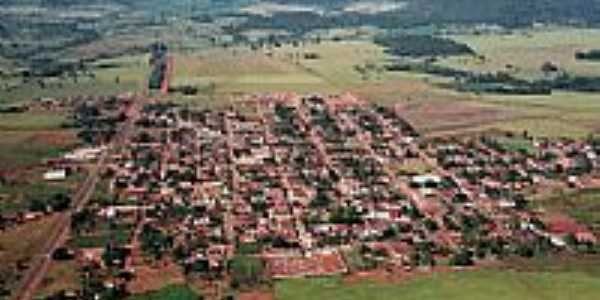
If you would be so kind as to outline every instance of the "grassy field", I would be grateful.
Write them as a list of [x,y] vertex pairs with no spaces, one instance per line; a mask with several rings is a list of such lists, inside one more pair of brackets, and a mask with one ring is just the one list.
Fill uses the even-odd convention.
[[28,223],[22,226],[16,227],[0,233],[0,278],[4,280],[8,283],[16,283],[17,281],[13,276],[15,275],[14,270],[16,262],[23,260],[26,261],[42,252],[47,237],[53,225],[56,221],[56,217],[47,217],[38,221]]
[[54,261],[51,265],[40,289],[37,294],[43,296],[51,295],[61,291],[74,291],[79,289],[81,285],[80,281],[81,281],[76,262],[72,261],[60,262]]
[[[445,59],[444,64],[456,68],[489,72],[506,71],[523,78],[540,78],[544,76],[541,67],[546,61],[553,62],[562,69],[570,73],[582,75],[600,75],[600,64],[592,62],[577,61],[574,54],[578,51],[585,51],[597,48],[600,41],[600,30],[594,29],[546,28],[542,30],[527,30],[517,31],[509,35],[466,35],[450,36],[456,40],[468,44],[479,54],[485,56],[485,60],[469,57],[459,57]],[[512,64],[513,68],[506,68]]]
[[550,212],[561,213],[565,213],[582,223],[597,229],[600,229],[600,189],[590,189],[578,192],[568,192],[566,193],[561,191],[548,198],[540,199],[535,203],[540,207]]
[[126,298],[126,300],[197,300],[199,296],[194,292],[187,286],[183,285],[171,285],[169,286],[157,291],[139,295],[137,295]]
[[92,67],[95,77],[93,78],[80,76],[76,83],[70,78],[56,78],[46,79],[44,87],[41,86],[35,81],[25,83],[19,78],[15,78],[7,80],[17,87],[12,89],[0,88],[0,104],[5,104],[20,103],[43,97],[60,98],[81,95],[108,95],[126,92],[139,91],[145,86],[145,79],[148,73],[149,68],[146,54],[136,56],[128,56],[101,61],[95,65],[102,64],[115,64],[117,67],[109,68],[96,68]]
[[2,114],[0,120],[0,130],[7,131],[17,131],[48,130],[59,130],[62,123],[67,122],[67,118],[64,114],[48,113],[39,114],[37,113],[15,113],[13,114]]
[[0,143],[0,162],[2,170],[8,170],[20,167],[26,167],[41,163],[44,158],[56,157],[69,149],[77,143],[76,138],[72,132],[68,131],[64,132],[30,131],[0,131],[3,137]]
[[[550,96],[505,96],[488,94],[482,95],[464,93],[442,88],[437,85],[448,80],[433,76],[399,72],[386,72],[383,67],[391,58],[382,48],[369,41],[356,40],[339,42],[327,41],[317,44],[306,44],[300,47],[288,45],[270,50],[251,51],[246,48],[236,48],[200,51],[195,53],[176,53],[175,84],[196,84],[203,88],[201,97],[191,97],[175,96],[171,98],[185,103],[210,104],[227,102],[242,93],[293,91],[301,93],[311,92],[330,93],[352,92],[367,100],[390,105],[403,104],[406,116],[419,128],[427,133],[496,129],[518,131],[526,130],[535,135],[581,137],[600,132],[600,124],[594,120],[600,112],[600,104],[595,94],[557,92]],[[558,47],[555,40],[565,35],[574,39],[572,49],[582,49],[584,43],[589,47],[594,44],[594,38],[587,40],[582,37],[590,31],[573,31],[563,30],[550,33],[545,37],[535,37],[537,33],[531,33],[537,47]],[[537,52],[529,42],[514,42],[534,54]],[[502,59],[501,52],[488,52],[489,60]],[[317,53],[318,59],[306,59],[304,53]],[[600,74],[600,68],[591,68],[584,72]],[[529,70],[538,72],[537,63],[531,63]],[[473,38],[492,39],[493,35]],[[562,53],[560,49],[554,49],[557,53]],[[523,33],[522,40],[528,39]],[[523,60],[524,65],[531,62]],[[486,41],[480,41],[483,47]]]
[[600,278],[581,272],[522,272],[491,270],[436,274],[430,277],[420,278],[401,284],[378,283],[370,281],[364,281],[357,283],[345,283],[339,277],[291,280],[277,282],[275,289],[275,298],[279,300],[312,299],[368,300],[389,299],[400,299],[404,300],[417,299],[421,300],[432,299],[451,299],[469,300],[473,299],[502,300],[522,299],[535,300],[585,300],[594,299],[600,292]]
[[72,130],[62,129],[61,124],[67,120],[64,115],[55,113],[51,114],[25,113],[20,114],[3,114],[0,119],[0,133],[3,137],[0,143],[0,169],[3,170],[29,166],[40,163],[42,159],[56,156],[77,144],[77,140],[75,134]]
[[215,88],[214,93],[221,97],[225,97],[230,94],[275,91],[300,91],[321,90],[330,88],[322,78],[309,73],[293,64],[273,59],[261,53],[253,53],[246,49],[232,49],[228,50],[209,50],[194,54],[185,54],[177,55],[175,59],[176,64],[175,71],[175,84],[194,84],[202,86],[213,84]]

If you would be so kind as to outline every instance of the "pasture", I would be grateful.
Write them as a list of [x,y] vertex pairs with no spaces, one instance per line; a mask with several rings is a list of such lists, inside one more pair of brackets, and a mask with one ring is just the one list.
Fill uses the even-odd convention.
[[[236,48],[203,50],[192,53],[175,53],[176,69],[173,83],[201,86],[201,95],[193,97],[174,95],[169,98],[191,104],[212,105],[229,101],[244,93],[278,92],[287,91],[302,93],[334,93],[351,92],[364,99],[386,105],[400,105],[406,117],[421,130],[429,134],[459,133],[495,129],[520,132],[527,130],[533,135],[555,137],[584,137],[594,133],[600,133],[600,124],[595,120],[600,113],[600,104],[595,94],[567,92],[556,92],[548,96],[509,96],[460,92],[441,87],[449,79],[423,74],[385,71],[384,66],[393,59],[379,46],[367,40],[324,41],[320,43],[305,43],[299,46],[287,45],[278,48],[264,49],[253,51],[247,48]],[[579,74],[600,74],[600,69],[591,63],[574,62],[574,49],[586,50],[594,45],[594,37],[588,40],[582,37],[592,32],[574,29],[542,33],[538,32],[524,33],[520,39],[506,37],[510,42],[505,47],[521,47],[532,55],[539,56],[536,63],[526,58],[521,61],[513,61],[515,65],[523,65],[522,69],[535,74],[547,57],[534,47],[547,47],[558,53],[563,53],[556,39],[571,38],[569,58]],[[506,60],[510,49],[494,52],[485,48],[486,40],[496,38],[492,36],[469,36],[470,40],[463,36],[453,36],[458,40],[471,43],[476,49],[479,42],[491,69],[491,62]],[[453,64],[452,59],[442,60],[441,64]],[[311,59],[304,54],[316,54]],[[579,69],[581,64],[590,66]]]
[[41,98],[62,98],[87,95],[91,96],[98,95],[109,95],[130,92],[140,91],[146,84],[145,79],[148,73],[149,68],[146,55],[140,55],[138,56],[128,56],[112,59],[103,60],[90,66],[90,71],[95,75],[80,75],[75,79],[71,77],[58,77],[44,78],[42,85],[39,80],[33,80],[25,81],[19,77],[14,77],[6,79],[0,87],[0,105],[22,103]]
[[67,119],[65,115],[46,113],[42,114],[38,113],[23,113],[21,114],[2,114],[0,121],[0,132],[3,138],[0,142],[0,170],[6,170],[21,167],[28,167],[39,163],[45,158],[54,157],[67,150],[73,147],[77,144],[77,139],[73,130],[62,129],[61,126]]
[[561,69],[573,74],[595,76],[600,75],[600,64],[593,62],[579,61],[575,59],[575,52],[580,51],[585,51],[597,48],[600,43],[600,30],[594,29],[548,28],[537,30],[517,30],[509,34],[454,35],[449,37],[455,40],[469,45],[479,54],[486,58],[482,59],[475,57],[455,57],[442,60],[442,64],[459,69],[487,72],[505,71],[522,78],[534,79],[545,77],[540,67],[547,61],[554,63]]

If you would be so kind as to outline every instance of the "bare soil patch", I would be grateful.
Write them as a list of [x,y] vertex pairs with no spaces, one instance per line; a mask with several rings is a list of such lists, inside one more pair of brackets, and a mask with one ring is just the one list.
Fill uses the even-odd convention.
[[181,271],[177,265],[171,262],[167,262],[158,266],[141,265],[136,267],[136,277],[129,285],[130,291],[134,294],[141,294],[160,289],[167,286],[175,284],[181,284],[185,283],[185,279]]
[[427,133],[454,131],[458,132],[475,129],[485,125],[504,120],[507,120],[522,116],[523,114],[511,109],[477,103],[453,101],[451,102],[432,101],[428,102],[408,102],[397,105],[398,110],[420,131]]

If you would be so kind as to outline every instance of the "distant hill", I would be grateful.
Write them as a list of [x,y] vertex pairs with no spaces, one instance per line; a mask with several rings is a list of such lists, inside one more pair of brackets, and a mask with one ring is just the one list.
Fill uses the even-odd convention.
[[427,23],[454,22],[481,23],[495,23],[510,26],[519,26],[536,22],[571,23],[595,24],[600,23],[600,1],[596,0],[457,0],[330,0],[326,1],[312,0],[275,0],[262,2],[273,2],[283,4],[318,6],[333,9],[339,9],[355,3],[378,3],[382,2],[401,3],[406,3],[402,10],[383,13],[381,16],[397,25],[404,23],[408,24],[416,22]]
[[306,33],[314,30],[368,25],[385,29],[409,28],[414,26],[429,25],[493,23],[507,27],[529,26],[535,22],[600,26],[600,0],[0,0],[0,58],[25,64],[33,59],[56,59],[69,57],[70,50],[101,40],[115,39],[119,34],[129,41],[137,37],[139,45],[150,41],[159,27],[164,32],[183,24],[185,19],[213,27],[200,36],[223,33],[234,37],[239,41],[243,31],[250,29],[281,29],[295,37],[301,37]]

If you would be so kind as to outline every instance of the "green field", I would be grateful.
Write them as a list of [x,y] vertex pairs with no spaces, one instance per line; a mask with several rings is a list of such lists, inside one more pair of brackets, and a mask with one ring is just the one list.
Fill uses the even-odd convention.
[[[407,104],[406,116],[421,129],[428,132],[499,129],[520,132],[526,130],[533,135],[555,137],[559,136],[584,137],[592,133],[600,133],[600,124],[595,120],[600,113],[600,103],[595,94],[556,92],[549,96],[506,96],[490,94],[481,95],[456,91],[440,87],[438,83],[446,83],[448,79],[422,74],[384,71],[384,66],[392,59],[382,48],[367,40],[327,41],[319,43],[307,43],[297,48],[287,44],[282,47],[252,51],[247,48],[237,48],[202,50],[192,53],[175,53],[176,68],[174,76],[175,84],[193,84],[201,87],[201,95],[195,97],[173,96],[169,98],[193,104],[225,103],[244,93],[277,92],[282,91],[332,93],[352,92],[367,100],[389,105]],[[594,38],[587,40],[583,38],[588,31],[569,29],[561,29],[536,38],[536,33],[531,33],[538,47],[549,47],[562,54],[555,39],[568,37],[574,39],[570,58],[576,49],[586,49],[594,45]],[[527,47],[526,51],[536,54],[535,47],[516,38],[505,47]],[[486,51],[486,42],[475,39],[493,39],[495,36],[472,36],[472,45],[482,44],[480,51]],[[510,51],[506,48],[502,51],[486,53],[489,64]],[[525,59],[514,63],[530,66],[529,71],[540,72],[536,62]],[[578,73],[585,74],[600,74],[600,68],[592,67]],[[317,54],[318,59],[306,59],[304,53]],[[456,62],[449,59],[441,63],[451,65]],[[477,67],[466,64],[464,68],[473,69]],[[586,63],[572,62],[578,66]],[[464,36],[454,37],[461,40]],[[424,105],[431,108],[422,109]],[[524,32],[522,39],[526,39]]]
[[[109,95],[127,92],[133,92],[142,90],[145,86],[145,79],[149,71],[148,61],[146,55],[140,55],[138,56],[127,56],[114,59],[103,60],[95,64],[90,67],[95,77],[92,77],[80,75],[76,82],[71,78],[50,78],[44,79],[45,85],[41,86],[37,81],[32,81],[23,83],[21,78],[13,78],[6,81],[16,87],[9,89],[0,84],[0,104],[7,104],[28,102],[35,99],[48,97],[51,98],[63,98],[72,96],[87,95]],[[114,64],[115,67],[107,68],[95,68],[100,64]]]
[[55,157],[77,145],[77,140],[73,131],[69,129],[62,129],[61,126],[67,119],[66,115],[55,113],[27,113],[17,114],[2,114],[0,120],[0,133],[3,137],[0,141],[0,169],[4,170],[14,168],[31,166],[39,163],[46,158]]
[[367,281],[356,283],[345,283],[339,277],[308,279],[289,280],[277,282],[275,289],[276,299],[281,300],[311,299],[368,300],[390,299],[409,300],[445,299],[452,300],[476,300],[480,299],[493,300],[511,300],[515,299],[540,300],[586,300],[595,299],[600,292],[600,278],[581,272],[523,272],[488,270],[439,274],[413,280],[407,283],[395,284],[378,283]]
[[580,75],[600,75],[600,64],[596,63],[576,60],[574,55],[578,51],[585,51],[597,48],[600,42],[600,30],[594,29],[548,28],[538,30],[518,30],[510,34],[455,35],[450,37],[460,42],[468,44],[479,54],[484,56],[485,60],[472,57],[454,57],[441,61],[446,65],[461,69],[488,72],[505,71],[523,78],[539,78],[544,77],[541,67],[544,62],[549,61],[554,63],[567,72]]
[[126,298],[126,300],[198,300],[199,296],[187,286],[181,285],[171,285],[169,286],[157,291],[148,293],[147,294],[137,295]]
[[51,113],[38,114],[30,113],[13,113],[9,114],[2,114],[0,120],[0,130],[9,131],[21,131],[44,130],[59,130],[61,125],[62,124],[67,121],[67,117],[61,114]]

